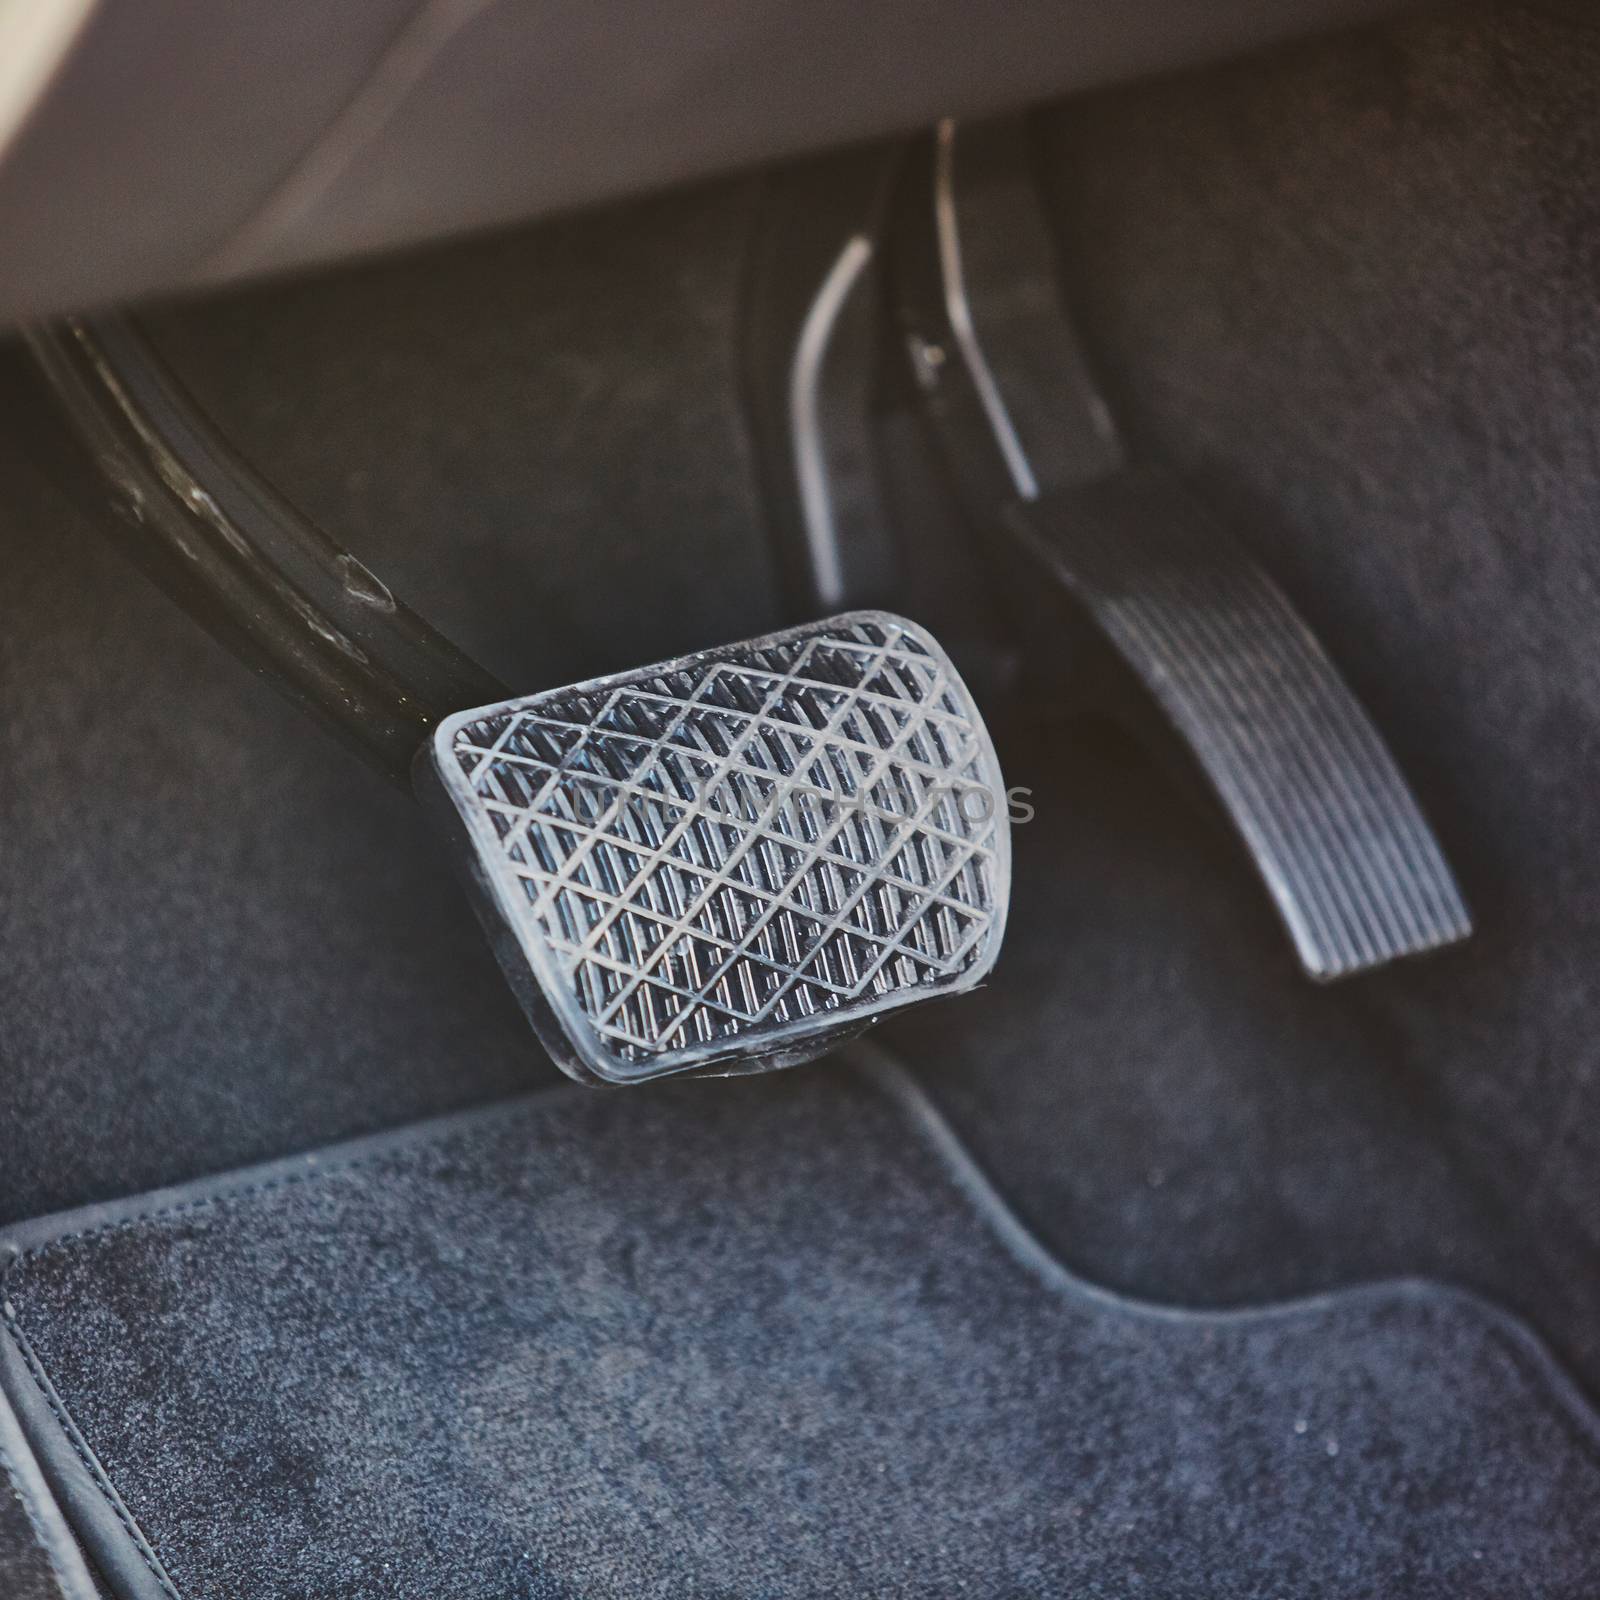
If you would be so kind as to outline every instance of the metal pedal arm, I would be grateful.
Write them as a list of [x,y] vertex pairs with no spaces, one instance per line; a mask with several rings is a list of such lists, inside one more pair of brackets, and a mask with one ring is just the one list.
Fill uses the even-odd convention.
[[505,687],[406,606],[364,565],[295,509],[235,453],[129,320],[106,318],[31,327],[24,336],[60,419],[51,444],[63,458],[63,486],[92,500],[91,511],[102,518],[108,495],[119,542],[132,559],[213,635],[402,786],[409,787],[412,756],[439,720],[457,709],[505,697]]

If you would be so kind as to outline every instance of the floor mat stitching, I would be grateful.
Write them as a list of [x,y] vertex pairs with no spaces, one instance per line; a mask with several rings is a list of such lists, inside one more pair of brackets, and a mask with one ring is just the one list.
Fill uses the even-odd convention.
[[[120,1497],[104,1468],[88,1447],[66,1408],[50,1382],[18,1321],[11,1303],[8,1299],[0,1309],[11,1337],[32,1379],[67,1443],[87,1471],[113,1514],[124,1529],[138,1554],[162,1590],[174,1600],[182,1600],[180,1593],[166,1572],[150,1541]],[[4,1276],[0,1273],[0,1291],[4,1285]]]

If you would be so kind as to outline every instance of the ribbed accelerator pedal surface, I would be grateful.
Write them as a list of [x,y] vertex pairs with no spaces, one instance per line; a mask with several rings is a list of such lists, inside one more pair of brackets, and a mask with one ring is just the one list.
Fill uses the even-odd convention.
[[1015,506],[1007,513],[1021,538],[1130,665],[1192,750],[1256,862],[1308,976],[1330,981],[1457,942],[1472,932],[1470,914],[1438,842],[1380,734],[1300,615],[1236,540],[1163,471],[1141,468]]

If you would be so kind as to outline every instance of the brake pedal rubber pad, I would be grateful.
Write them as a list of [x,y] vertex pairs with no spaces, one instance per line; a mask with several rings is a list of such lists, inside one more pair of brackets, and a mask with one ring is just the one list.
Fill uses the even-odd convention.
[[480,918],[542,1043],[567,1073],[583,1082],[626,1085],[689,1072],[724,1075],[789,1066],[820,1055],[891,1009],[975,987],[993,967],[1003,936],[1011,873],[1007,798],[986,726],[949,658],[927,632],[897,616],[864,610],[602,679],[460,712],[442,721],[416,760],[417,793],[454,836]]

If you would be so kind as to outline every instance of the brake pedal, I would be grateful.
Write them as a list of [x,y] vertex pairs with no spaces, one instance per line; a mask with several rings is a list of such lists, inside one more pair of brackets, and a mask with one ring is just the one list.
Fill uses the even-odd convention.
[[896,212],[895,308],[924,407],[970,513],[1013,539],[1057,593],[1075,602],[1141,681],[1189,748],[1250,853],[1308,976],[1327,982],[1457,942],[1471,934],[1471,918],[1444,854],[1380,734],[1294,606],[1237,541],[1160,466],[1131,464],[1059,300],[1051,241],[1029,172],[1025,132],[1016,122],[962,130],[947,121],[913,171]]
[[261,480],[233,453],[131,325],[116,320],[32,328],[27,341],[65,427],[54,438],[69,484],[99,484],[131,555],[205,626],[422,800],[447,827],[504,970],[553,1058],[580,1081],[627,1085],[681,1072],[727,1075],[796,1064],[819,1054],[891,1010],[979,984],[999,955],[1009,891],[1009,822],[998,764],[980,713],[945,652],[924,629],[887,613],[864,610],[595,682],[516,699]]
[[455,833],[482,921],[535,1029],[558,1064],[579,1080],[627,1085],[675,1073],[741,1073],[794,1064],[819,1054],[896,1007],[973,988],[992,968],[1002,938],[1009,886],[1009,825],[998,765],[981,717],[940,646],[912,623],[881,612],[859,612],[606,679],[458,713],[444,720],[417,759],[418,790]]

